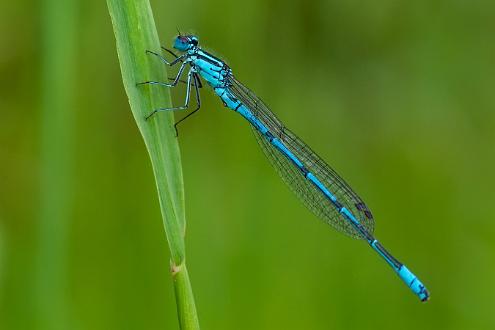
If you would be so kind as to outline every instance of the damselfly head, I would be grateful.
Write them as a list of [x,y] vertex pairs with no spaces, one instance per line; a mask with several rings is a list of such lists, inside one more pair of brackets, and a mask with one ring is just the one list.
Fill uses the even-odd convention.
[[191,35],[181,36],[183,35],[178,35],[175,40],[174,43],[173,47],[176,49],[180,51],[186,51],[198,45],[198,38],[195,36]]

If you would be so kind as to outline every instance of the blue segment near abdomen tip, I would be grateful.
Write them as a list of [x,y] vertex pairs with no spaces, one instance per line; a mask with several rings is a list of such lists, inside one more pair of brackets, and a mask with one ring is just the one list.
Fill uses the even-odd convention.
[[423,284],[405,265],[402,265],[402,266],[398,272],[399,277],[403,280],[406,285],[422,300],[420,301],[427,301],[429,298],[429,293],[425,286]]

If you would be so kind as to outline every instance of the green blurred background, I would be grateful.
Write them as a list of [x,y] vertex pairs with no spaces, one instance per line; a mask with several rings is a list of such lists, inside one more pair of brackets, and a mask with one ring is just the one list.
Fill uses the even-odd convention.
[[[364,243],[344,237],[316,219],[286,188],[257,146],[247,123],[224,107],[211,91],[203,90],[203,109],[179,128],[186,193],[188,265],[202,329],[495,329],[495,196],[494,192],[495,140],[495,1],[407,1],[385,0],[341,1],[180,1],[170,2],[153,0],[152,5],[163,45],[170,45],[177,28],[200,35],[200,44],[229,63],[237,77],[264,99],[279,117],[337,170],[354,187],[372,209],[377,223],[375,234],[398,259],[406,263],[430,288],[431,301],[423,305]],[[1,1],[0,6],[0,111],[0,329],[178,329],[173,288],[168,270],[169,257],[148,156],[131,115],[122,84],[111,24],[105,1]],[[182,102],[183,92],[173,92],[174,102]]]

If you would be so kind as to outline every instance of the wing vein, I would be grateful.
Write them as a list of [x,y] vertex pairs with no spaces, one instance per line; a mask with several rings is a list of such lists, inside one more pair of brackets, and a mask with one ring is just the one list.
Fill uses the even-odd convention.
[[[306,168],[322,182],[330,192],[336,196],[337,200],[351,212],[371,235],[374,230],[374,220],[371,212],[364,202],[340,176],[304,142],[288,129],[282,123],[257,96],[232,76],[229,79],[229,88],[234,96],[250,109],[253,113],[270,131],[273,135],[278,137],[295,156],[304,164]],[[301,171],[284,155],[277,149],[253,126],[253,131],[257,141],[270,162],[284,181],[304,204],[310,210],[318,217],[339,231],[355,238],[363,238],[361,234],[357,232],[350,222],[339,214],[335,207],[323,193],[302,175]]]

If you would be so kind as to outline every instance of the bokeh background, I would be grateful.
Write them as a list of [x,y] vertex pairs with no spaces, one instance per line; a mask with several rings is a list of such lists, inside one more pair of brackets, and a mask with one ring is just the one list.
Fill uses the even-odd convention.
[[[186,193],[188,264],[202,329],[495,329],[495,200],[494,187],[495,147],[495,1],[368,0],[358,1],[259,0],[251,1],[151,1],[163,45],[169,45],[177,29],[199,34],[202,46],[229,62],[237,77],[264,99],[279,117],[321,155],[353,186],[375,213],[377,238],[425,282],[433,298],[423,305],[364,243],[343,236],[316,219],[290,192],[264,158],[246,122],[225,109],[213,93],[203,89],[203,109],[179,128]],[[122,85],[110,18],[104,1],[2,1],[0,2],[0,329],[178,329],[173,288],[168,270],[169,257],[148,156],[133,120]],[[183,92],[173,91],[174,103],[182,102]]]

